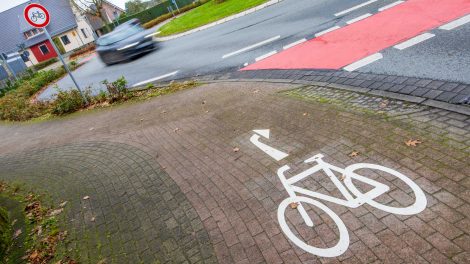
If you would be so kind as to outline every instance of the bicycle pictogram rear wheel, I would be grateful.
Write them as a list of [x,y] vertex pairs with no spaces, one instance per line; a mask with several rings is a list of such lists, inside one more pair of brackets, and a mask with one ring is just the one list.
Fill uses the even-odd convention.
[[[357,163],[359,164],[354,164],[345,168],[345,178],[344,182],[347,187],[355,196],[363,198],[366,203],[376,208],[390,213],[404,215],[411,215],[419,213],[423,211],[426,207],[427,201],[424,193],[419,186],[415,183],[409,178],[401,173],[392,169],[382,166],[374,164],[364,163]],[[395,207],[382,204],[377,202],[370,198],[366,197],[364,193],[357,189],[355,185],[353,184],[352,179],[357,178],[363,178],[365,177],[360,175],[354,172],[361,169],[365,169],[378,170],[387,173],[396,177],[403,181],[407,185],[408,185],[413,192],[415,197],[415,201],[412,205],[405,207]]]
[[[289,197],[282,201],[278,208],[278,220],[282,230],[287,237],[295,244],[299,247],[308,252],[315,255],[323,257],[334,257],[338,256],[342,254],[348,249],[349,243],[349,236],[348,231],[346,227],[343,222],[336,213],[323,204],[315,200],[310,198],[297,196],[298,197]],[[334,222],[337,226],[339,231],[339,240],[337,244],[333,247],[329,248],[320,248],[309,245],[304,241],[297,236],[291,229],[287,223],[286,216],[286,209],[289,208],[292,203],[310,204],[312,206],[326,213]]]

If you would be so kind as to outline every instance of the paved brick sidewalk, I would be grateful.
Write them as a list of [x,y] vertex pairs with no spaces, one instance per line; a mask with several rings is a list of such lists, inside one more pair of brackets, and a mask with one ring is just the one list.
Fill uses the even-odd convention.
[[[69,200],[67,218],[73,242],[70,246],[84,263],[94,263],[105,257],[109,263],[339,263],[468,263],[470,259],[469,155],[470,151],[470,120],[469,116],[421,105],[328,88],[293,84],[231,82],[211,84],[139,104],[134,104],[39,124],[0,126],[0,179],[24,182],[52,195],[55,201]],[[276,173],[281,166],[289,165],[295,173],[308,168],[304,160],[318,153],[324,154],[326,161],[342,168],[355,163],[366,162],[390,167],[405,174],[426,193],[427,208],[417,215],[403,216],[384,212],[368,205],[352,209],[327,202],[323,203],[341,218],[349,232],[350,242],[346,252],[335,258],[321,258],[306,252],[289,241],[280,228],[277,217],[278,205],[288,196]],[[315,223],[314,228],[304,228],[297,209],[287,209],[287,221],[306,241],[319,247],[332,247],[338,240],[338,230],[327,215],[306,206]],[[376,200],[394,206],[408,206],[415,201],[411,189],[400,181],[387,175],[360,172],[392,188]],[[288,153],[288,157],[279,162],[271,158],[250,142],[253,129],[271,129],[271,139],[260,139],[264,143]],[[339,193],[328,178],[316,175],[301,183],[304,187],[338,197]],[[409,148],[404,142],[410,139],[419,139],[424,143]],[[354,150],[360,153],[354,157],[349,156]],[[89,200],[81,199],[88,194]],[[357,185],[362,190],[368,187]]]

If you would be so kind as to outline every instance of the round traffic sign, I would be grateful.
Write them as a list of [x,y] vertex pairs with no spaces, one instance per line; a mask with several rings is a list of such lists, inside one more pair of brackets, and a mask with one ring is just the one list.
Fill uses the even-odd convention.
[[50,20],[50,16],[48,11],[45,7],[41,5],[36,3],[32,3],[25,7],[24,12],[24,17],[29,24],[34,27],[39,28],[43,28],[47,26],[49,24]]

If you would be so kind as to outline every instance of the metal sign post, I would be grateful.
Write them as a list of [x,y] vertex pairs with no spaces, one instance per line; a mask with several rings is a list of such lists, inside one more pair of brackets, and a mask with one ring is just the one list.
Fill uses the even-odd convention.
[[42,28],[44,31],[49,41],[62,63],[63,63],[64,67],[74,83],[77,89],[82,97],[85,104],[88,104],[88,101],[71,72],[68,66],[65,62],[60,52],[53,41],[51,36],[46,28],[50,21],[50,15],[48,11],[45,7],[41,5],[36,3],[32,3],[25,7],[24,12],[24,17],[27,22],[32,26],[36,28]]

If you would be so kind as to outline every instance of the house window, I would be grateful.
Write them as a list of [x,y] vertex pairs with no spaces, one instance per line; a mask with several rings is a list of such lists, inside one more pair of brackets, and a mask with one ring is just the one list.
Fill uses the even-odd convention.
[[84,38],[88,38],[88,37],[86,33],[85,29],[82,28],[81,31],[84,37]]
[[35,28],[31,30],[23,33],[26,39],[29,39],[35,36],[43,33],[44,32],[43,29],[39,29]]
[[42,44],[44,45],[40,45],[39,47],[40,51],[44,54],[43,55],[49,54],[50,52],[47,46],[45,45],[47,44]]
[[67,35],[62,36],[60,37],[64,45],[67,45],[71,43]]

